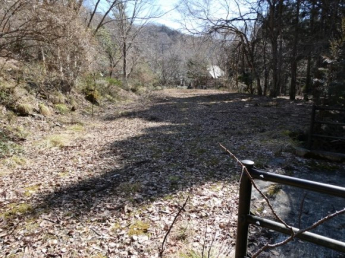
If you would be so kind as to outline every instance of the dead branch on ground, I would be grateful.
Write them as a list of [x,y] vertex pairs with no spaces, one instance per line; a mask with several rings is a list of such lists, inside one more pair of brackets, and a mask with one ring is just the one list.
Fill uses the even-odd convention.
[[188,196],[176,215],[167,232],[165,235],[165,236],[162,243],[160,252],[159,253],[159,257],[163,257],[164,247],[165,244],[167,240],[167,238],[171,231],[174,225],[177,220],[177,219],[181,213],[184,209],[190,197],[191,196]]

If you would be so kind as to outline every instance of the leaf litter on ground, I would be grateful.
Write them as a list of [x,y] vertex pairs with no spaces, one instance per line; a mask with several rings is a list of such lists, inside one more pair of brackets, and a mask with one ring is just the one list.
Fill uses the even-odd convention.
[[[55,126],[55,123],[27,118],[23,123],[30,124],[33,133],[22,144],[27,162],[0,176],[0,225],[1,245],[0,256],[20,256],[41,257],[45,256],[64,257],[158,257],[159,249],[166,232],[184,199],[189,195],[190,199],[168,238],[164,257],[187,257],[192,253],[210,252],[216,257],[229,257],[235,243],[238,197],[238,182],[241,170],[219,147],[218,143],[222,143],[242,159],[251,159],[269,168],[269,162],[277,157],[284,157],[282,168],[292,165],[296,158],[290,151],[294,144],[284,132],[288,130],[304,130],[309,122],[309,105],[277,98],[275,106],[269,105],[272,100],[268,98],[210,90],[164,90],[154,92],[147,98],[98,110],[96,116],[75,115],[83,124],[83,130],[71,130],[66,126]],[[63,137],[53,146],[36,143],[55,135]],[[65,139],[66,134],[73,136]]]

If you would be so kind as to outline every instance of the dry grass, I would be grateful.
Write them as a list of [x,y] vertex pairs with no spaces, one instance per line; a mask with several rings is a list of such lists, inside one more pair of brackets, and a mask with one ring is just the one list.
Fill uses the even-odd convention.
[[46,117],[47,117],[51,116],[51,112],[49,108],[50,107],[48,107],[43,104],[39,104],[39,108],[40,114],[41,114]]
[[56,135],[52,135],[48,136],[44,139],[38,143],[38,145],[44,148],[52,148],[57,147],[61,148],[70,145],[73,139],[72,135],[66,134],[54,134]]

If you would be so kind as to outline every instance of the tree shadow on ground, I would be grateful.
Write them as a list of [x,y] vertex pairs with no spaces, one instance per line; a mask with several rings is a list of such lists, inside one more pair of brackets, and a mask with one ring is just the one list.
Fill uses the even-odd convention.
[[[113,197],[114,209],[123,209],[122,201],[129,201],[134,205],[139,205],[157,198],[173,194],[196,184],[201,184],[206,180],[231,180],[234,174],[228,170],[232,165],[229,157],[222,152],[218,145],[218,141],[226,139],[228,126],[223,124],[216,114],[206,116],[207,112],[212,108],[210,102],[218,101],[213,105],[217,105],[230,99],[237,102],[237,97],[226,95],[219,95],[212,97],[202,97],[161,100],[157,101],[155,105],[146,110],[125,111],[120,114],[116,111],[112,114],[106,116],[102,119],[110,122],[123,117],[127,119],[139,119],[151,124],[145,131],[124,140],[113,142],[102,155],[104,159],[116,155],[122,163],[110,171],[105,171],[100,175],[62,188],[48,195],[43,197],[39,207],[64,210],[80,215],[86,215],[99,203],[108,201],[109,197]],[[221,108],[228,109],[227,104],[222,104]]]
[[212,95],[189,97],[156,99],[148,109],[140,110],[131,110],[120,113],[108,114],[103,119],[110,122],[124,116],[129,119],[136,119],[143,120],[151,124],[144,131],[130,138],[112,143],[103,154],[103,158],[118,156],[122,161],[122,165],[109,171],[105,171],[100,175],[63,187],[48,195],[43,197],[39,207],[64,210],[83,216],[88,214],[93,208],[103,202],[114,202],[112,209],[122,209],[123,200],[130,200],[133,205],[139,205],[153,200],[158,197],[167,196],[196,185],[201,185],[208,181],[231,181],[238,178],[239,169],[219,146],[218,142],[227,146],[240,158],[254,158],[266,147],[264,140],[259,144],[255,139],[259,134],[264,139],[278,136],[281,130],[295,129],[297,115],[301,127],[305,126],[308,120],[305,105],[297,106],[286,100],[276,99],[273,104],[271,99],[263,97],[254,97],[244,94],[216,94]]
[[[158,98],[145,108],[131,108],[113,111],[100,119],[110,123],[123,119],[135,123],[147,123],[146,129],[133,132],[132,136],[106,145],[99,155],[104,163],[116,156],[117,163],[108,163],[113,168],[86,179],[80,180],[76,183],[61,187],[53,192],[42,196],[34,209],[33,216],[43,213],[65,214],[66,218],[89,219],[103,219],[110,216],[119,216],[124,212],[131,212],[135,208],[140,208],[160,198],[170,198],[193,187],[202,189],[206,182],[235,182],[239,179],[240,169],[219,146],[220,142],[241,159],[252,159],[262,166],[273,160],[282,159],[274,168],[291,170],[292,164],[280,157],[283,152],[290,152],[288,133],[294,131],[302,131],[309,126],[310,110],[309,105],[302,102],[293,102],[283,99],[272,99],[264,97],[255,97],[244,94],[221,94],[173,98]],[[288,201],[290,205],[299,205],[300,195],[292,192]],[[100,210],[104,215],[99,216]]]
[[201,185],[208,181],[231,181],[238,178],[239,169],[219,146],[218,142],[230,147],[241,158],[255,158],[265,145],[256,143],[251,145],[250,141],[260,134],[265,138],[276,135],[278,131],[291,129],[295,127],[295,117],[299,115],[299,124],[305,126],[309,116],[305,114],[305,106],[298,107],[286,100],[278,99],[272,104],[272,100],[264,97],[254,97],[244,94],[217,94],[184,98],[165,98],[156,100],[148,109],[140,110],[131,110],[120,113],[108,114],[103,119],[110,122],[123,117],[130,119],[140,119],[150,123],[149,127],[136,136],[112,143],[103,155],[105,159],[111,156],[118,156],[123,162],[122,166],[103,173],[97,176],[61,188],[54,192],[43,197],[39,207],[58,209],[86,216],[96,206],[103,202],[108,202],[112,199],[115,204],[113,209],[120,209],[124,206],[116,200],[130,200],[133,205],[139,205],[163,196],[167,196],[196,185]]
[[[128,202],[134,206],[143,205],[161,197],[167,197],[194,186],[202,187],[203,183],[211,181],[224,181],[231,182],[238,179],[240,169],[219,146],[219,142],[229,147],[240,159],[254,159],[258,157],[258,153],[267,151],[268,155],[272,155],[272,150],[266,150],[271,143],[272,137],[278,141],[282,130],[293,130],[297,127],[302,128],[308,125],[309,119],[309,112],[306,106],[293,103],[283,99],[274,100],[264,97],[255,97],[244,94],[223,94],[175,98],[165,98],[157,99],[148,108],[140,110],[128,110],[120,113],[114,110],[114,114],[108,114],[102,119],[110,123],[123,117],[145,121],[150,124],[143,132],[135,133],[133,137],[114,142],[108,146],[102,156],[105,160],[109,157],[117,156],[121,164],[111,170],[105,171],[101,174],[58,189],[54,192],[42,197],[40,202],[35,210],[62,210],[77,216],[89,216],[93,210],[102,205],[109,210],[122,212]],[[296,125],[296,116],[300,124]],[[262,137],[260,141],[256,140],[258,136]]]

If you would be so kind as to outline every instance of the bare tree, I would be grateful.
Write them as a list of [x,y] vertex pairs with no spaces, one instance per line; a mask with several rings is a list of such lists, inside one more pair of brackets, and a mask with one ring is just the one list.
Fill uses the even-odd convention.
[[[144,0],[96,0],[93,4],[87,24],[87,27],[93,30],[94,36],[98,33],[100,29],[106,25],[109,30],[113,31],[115,35],[114,40],[121,53],[118,58],[121,60],[122,70],[122,78],[124,87],[128,87],[128,78],[133,70],[138,60],[131,55],[130,51],[135,51],[137,48],[137,44],[136,40],[139,33],[142,29],[150,20],[162,16],[154,1]],[[118,60],[111,60],[112,69],[118,64]],[[95,18],[97,13],[101,13],[97,22]],[[110,59],[114,59],[114,54]]]
[[[241,73],[244,74],[246,69],[250,69],[250,73],[256,80],[256,89],[259,95],[262,95],[261,80],[260,82],[261,75],[256,64],[256,58],[257,46],[260,40],[259,33],[258,16],[258,12],[254,10],[252,5],[248,6],[245,2],[220,0],[211,2],[206,0],[202,1],[186,0],[181,0],[179,9],[184,17],[186,29],[191,32],[205,34],[224,35],[224,38],[227,42],[231,37],[237,46],[236,49],[240,50],[242,54],[242,58]],[[249,83],[249,89],[252,94],[254,91],[251,83]],[[219,15],[221,12],[221,18]]]
[[83,28],[78,12],[78,8],[80,8],[81,1],[42,1],[14,0],[12,1],[0,1],[0,26],[1,30],[0,43],[0,56],[26,61],[35,61],[41,65],[48,81],[48,77],[58,82],[54,84],[47,83],[52,87],[56,87],[59,90],[70,91],[77,77],[89,64],[87,57],[91,52],[89,34]]
[[[100,56],[105,56],[105,57],[107,61],[106,67],[102,67],[101,69],[106,71],[109,77],[113,77],[114,72],[115,72],[117,67],[121,60],[121,53],[119,45],[117,43],[116,37],[117,37],[115,31],[105,27],[98,30],[97,37],[100,46],[99,48]],[[100,57],[99,59],[101,61],[102,61]]]
[[283,0],[268,0],[267,2],[269,10],[269,20],[267,24],[267,30],[271,45],[272,51],[272,74],[273,78],[272,87],[270,93],[270,97],[275,97],[279,94],[280,84],[279,76],[280,74],[279,57],[282,50],[281,49],[282,39],[280,39],[282,26],[281,22],[281,18],[283,5]]
[[[36,39],[36,41],[44,41],[43,33],[39,28],[35,26],[37,17],[33,15],[36,10],[37,4],[33,4],[27,0],[16,0],[10,1],[0,0],[0,57],[11,57],[15,54],[19,55],[18,51],[23,51],[24,48],[28,48],[29,46],[28,42]],[[40,22],[43,26],[44,21]]]
[[[96,35],[100,28],[101,28],[108,23],[110,23],[114,21],[113,17],[111,17],[111,14],[116,5],[120,3],[123,0],[96,0],[91,6],[90,16],[87,23],[87,27],[91,29],[96,14],[100,14],[100,18],[96,23],[93,29],[93,34]],[[105,6],[105,8],[101,7]]]
[[297,0],[296,3],[295,23],[294,37],[293,42],[293,47],[291,61],[291,76],[290,95],[290,99],[293,100],[295,99],[296,91],[297,71],[297,48],[299,37],[299,22],[300,4],[300,0]]
[[[132,71],[136,62],[132,62],[131,68],[129,67],[128,58],[128,54],[130,50],[135,49],[137,36],[139,35],[139,33],[143,28],[151,19],[159,16],[158,9],[154,5],[154,1],[142,0],[126,0],[117,3],[112,10],[113,15],[112,15],[115,20],[113,24],[116,28],[118,33],[117,38],[122,51],[122,78],[124,87],[128,89],[128,78]],[[136,61],[133,58],[132,61]]]

